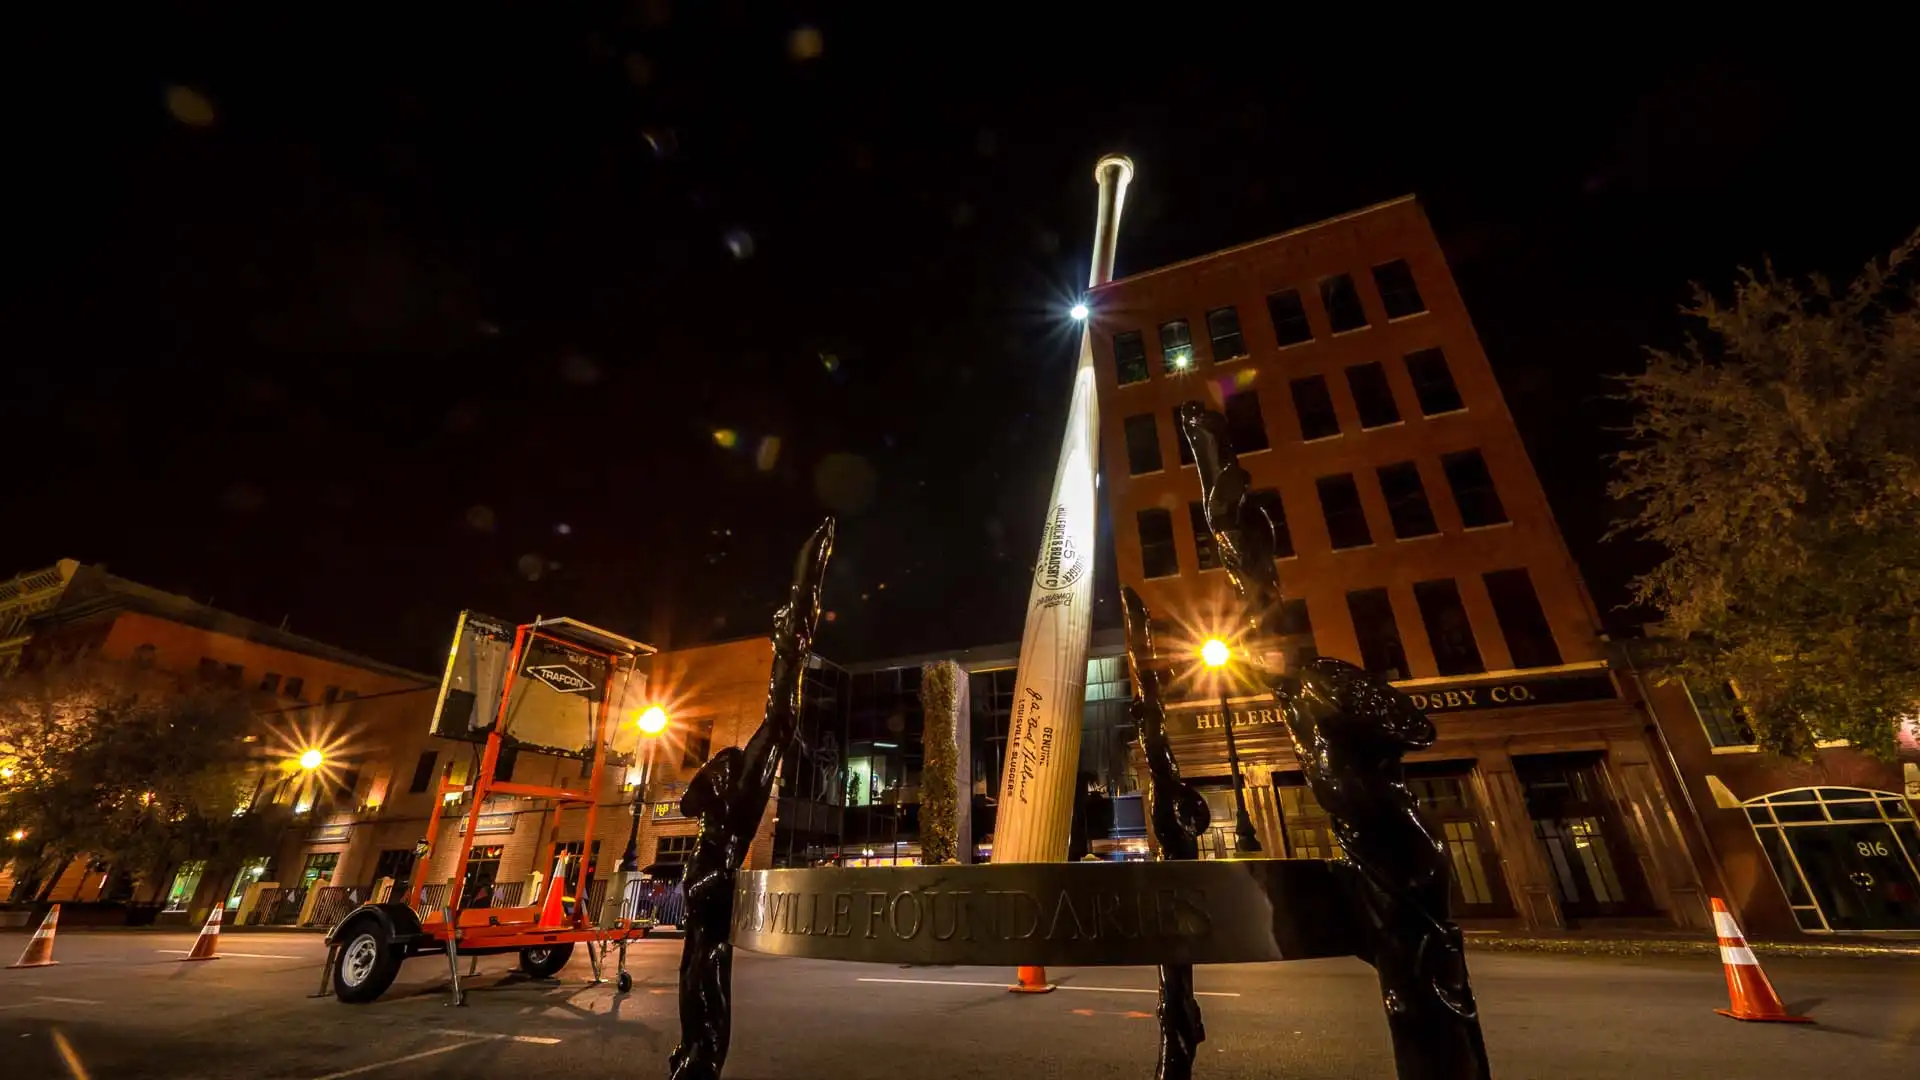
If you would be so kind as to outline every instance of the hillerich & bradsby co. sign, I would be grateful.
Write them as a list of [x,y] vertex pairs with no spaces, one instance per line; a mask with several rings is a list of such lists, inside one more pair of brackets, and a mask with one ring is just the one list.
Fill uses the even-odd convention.
[[[1431,716],[1468,711],[1616,699],[1617,695],[1610,673],[1603,669],[1585,669],[1573,672],[1559,672],[1529,676],[1524,675],[1453,683],[1426,683],[1398,686],[1416,705]],[[1167,728],[1170,735],[1210,735],[1222,729],[1221,716],[1217,702],[1168,710]],[[1235,730],[1285,724],[1278,706],[1269,699],[1232,704]]]

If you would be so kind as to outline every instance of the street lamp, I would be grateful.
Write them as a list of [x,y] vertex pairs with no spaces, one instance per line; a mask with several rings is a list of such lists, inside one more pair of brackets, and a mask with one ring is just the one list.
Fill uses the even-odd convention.
[[665,709],[656,703],[635,716],[634,721],[645,745],[641,775],[635,789],[629,835],[619,868],[623,874],[638,871],[638,831],[646,805],[645,800],[650,783],[655,748],[658,742],[658,737],[669,727],[669,718]]
[[298,759],[299,766],[302,770],[310,772],[320,767],[324,761],[324,754],[318,749],[309,749],[301,753]]
[[1259,853],[1262,849],[1246,807],[1243,778],[1239,759],[1232,715],[1228,699],[1231,682],[1227,669],[1232,662],[1232,649],[1218,638],[1206,640],[1201,650],[1201,659],[1207,668],[1219,671],[1218,685],[1219,699],[1236,811],[1235,831],[1238,851],[1244,853]]
[[1090,313],[1087,305],[1084,302],[1073,305],[1069,312],[1070,317],[1076,321],[1084,321],[1088,318]]

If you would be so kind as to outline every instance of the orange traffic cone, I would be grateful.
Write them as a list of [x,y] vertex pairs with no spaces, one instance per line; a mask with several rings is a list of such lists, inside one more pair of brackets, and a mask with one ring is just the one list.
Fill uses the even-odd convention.
[[51,958],[60,906],[54,903],[17,962],[8,968],[22,968],[53,965],[59,963]]
[[1017,982],[1008,988],[1010,992],[1023,993],[1046,993],[1055,990],[1055,985],[1047,982],[1044,966],[1019,966],[1017,970]]
[[1737,924],[1722,900],[1716,897],[1711,900],[1721,957],[1730,995],[1730,1009],[1715,1009],[1719,1014],[1745,1021],[1812,1023],[1811,1018],[1790,1015],[1763,972]]
[[213,907],[208,920],[189,953],[181,958],[182,962],[218,959],[216,952],[224,905],[217,902]]

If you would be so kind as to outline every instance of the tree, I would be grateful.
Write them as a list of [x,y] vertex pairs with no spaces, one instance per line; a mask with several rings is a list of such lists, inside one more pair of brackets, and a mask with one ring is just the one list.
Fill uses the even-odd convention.
[[923,665],[920,694],[924,719],[924,754],[920,787],[920,839],[923,864],[936,865],[957,860],[958,840],[958,764],[957,721],[961,672],[957,662],[943,661]]
[[91,660],[22,675],[0,685],[0,794],[0,834],[14,839],[10,853],[21,867],[18,894],[31,896],[49,886],[71,860],[86,854],[153,883],[184,859],[224,856],[255,838],[261,824],[249,807],[260,764],[255,749],[261,725],[243,697],[233,692],[195,687],[182,689],[161,677],[120,666]]
[[1736,687],[1759,746],[1784,754],[1808,758],[1819,740],[1843,739],[1880,757],[1892,757],[1896,724],[1920,706],[1920,285],[1908,264],[1920,246],[1919,230],[1881,262],[1873,262],[1842,292],[1817,275],[1801,283],[1743,270],[1729,305],[1697,286],[1684,312],[1705,329],[1678,352],[1651,350],[1646,372],[1623,378],[1635,414],[1610,493],[1634,509],[1609,535],[1640,534],[1666,548],[1665,561],[1634,581],[1636,598],[1663,613],[1677,676]]

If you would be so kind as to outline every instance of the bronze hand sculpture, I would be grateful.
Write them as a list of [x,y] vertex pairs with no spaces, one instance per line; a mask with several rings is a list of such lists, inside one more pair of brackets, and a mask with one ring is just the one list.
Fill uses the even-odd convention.
[[[1458,929],[1448,918],[1450,867],[1444,846],[1429,829],[1404,781],[1401,759],[1406,752],[1431,746],[1436,734],[1430,720],[1389,683],[1344,661],[1317,657],[1290,673],[1268,677],[1311,791],[1329,816],[1352,871],[1351,881],[1368,929],[1368,961],[1377,969],[1401,1080],[1485,1080],[1489,1068]],[[1248,636],[1260,637],[1281,596],[1274,558],[1272,524],[1260,508],[1247,506],[1248,474],[1237,463],[1223,416],[1191,401],[1180,408],[1180,423],[1191,445],[1202,485],[1206,518],[1228,575],[1243,601]]]
[[773,655],[764,720],[743,748],[723,747],[697,772],[681,802],[682,813],[700,821],[695,848],[685,868],[685,938],[679,978],[680,1044],[669,1057],[673,1080],[718,1080],[730,1042],[731,931],[736,877],[766,810],[783,753],[795,740],[801,702],[801,683],[819,616],[821,588],[834,537],[835,521],[829,516],[801,548],[788,603],[775,614],[772,638]]
[[[1210,826],[1210,813],[1202,793],[1181,778],[1166,732],[1148,610],[1131,587],[1122,588],[1129,674],[1133,692],[1130,713],[1138,729],[1143,755],[1150,771],[1152,811],[1151,824],[1161,860],[1190,860],[1198,858],[1198,839]],[[1160,988],[1159,1016],[1161,1040],[1155,1080],[1189,1080],[1198,1045],[1206,1039],[1201,1013],[1193,994],[1192,964],[1162,964],[1158,969]]]

